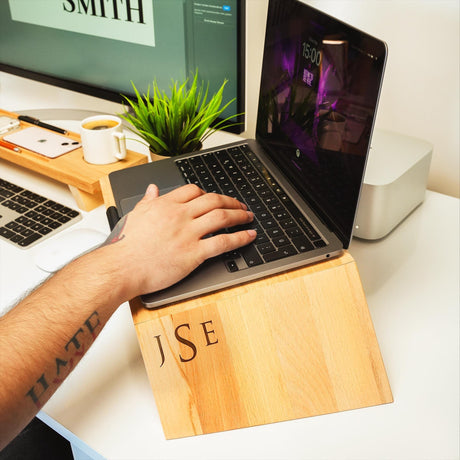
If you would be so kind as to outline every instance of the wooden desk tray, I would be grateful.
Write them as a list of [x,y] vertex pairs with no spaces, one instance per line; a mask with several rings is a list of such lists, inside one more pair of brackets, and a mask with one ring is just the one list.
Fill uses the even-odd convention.
[[138,298],[131,301],[132,314],[146,368],[157,405],[166,438],[175,438],[245,427],[359,408],[393,402],[392,396],[355,262],[349,253],[338,258],[156,310],[146,310]]
[[[149,161],[147,157],[140,153],[128,150],[126,159],[107,165],[93,165],[86,162],[83,158],[83,152],[80,148],[54,159],[48,158],[23,148],[20,153],[0,146],[0,158],[11,162],[39,173],[68,185],[71,192],[74,197],[79,208],[88,211],[95,208],[103,203],[100,180],[113,171],[145,163]],[[4,115],[17,118],[17,114],[0,109],[0,116]],[[80,141],[80,136],[76,133],[68,132],[67,137]],[[22,129],[33,125],[20,121]]]

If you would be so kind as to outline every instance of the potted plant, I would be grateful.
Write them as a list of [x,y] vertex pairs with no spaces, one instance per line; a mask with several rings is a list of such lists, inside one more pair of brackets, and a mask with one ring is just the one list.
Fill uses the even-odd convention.
[[149,84],[146,94],[140,94],[133,82],[132,83],[136,96],[134,100],[124,96],[129,105],[132,109],[132,113],[127,111],[120,116],[132,126],[132,131],[137,133],[148,145],[151,153],[152,159],[156,159],[156,155],[167,156],[173,156],[201,149],[204,140],[214,132],[240,123],[230,121],[232,117],[226,118],[216,123],[217,119],[222,113],[235,99],[222,106],[222,96],[227,80],[225,80],[219,90],[208,99],[209,82],[205,87],[204,82],[198,83],[198,70],[188,88],[189,78],[180,84],[176,81],[171,82],[169,95],[158,87],[156,79],[153,83],[153,92],[151,96]]

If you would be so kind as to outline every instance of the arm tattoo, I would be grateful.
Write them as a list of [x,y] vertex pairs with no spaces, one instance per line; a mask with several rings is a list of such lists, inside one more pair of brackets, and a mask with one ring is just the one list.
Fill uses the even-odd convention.
[[43,405],[43,397],[47,392],[51,384],[61,384],[73,369],[76,363],[83,356],[86,351],[85,343],[87,344],[96,339],[97,331],[101,326],[98,312],[94,311],[85,321],[81,327],[74,334],[63,348],[63,357],[54,357],[54,366],[50,372],[44,373],[39,377],[34,385],[28,391],[25,396],[31,399],[39,410]]

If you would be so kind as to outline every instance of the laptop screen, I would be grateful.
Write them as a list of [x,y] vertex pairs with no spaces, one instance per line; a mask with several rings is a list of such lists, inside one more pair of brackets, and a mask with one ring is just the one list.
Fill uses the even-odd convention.
[[259,102],[256,136],[272,159],[325,222],[338,236],[347,248],[350,241],[357,204],[361,187],[386,57],[386,47],[384,43],[296,0],[271,0],[269,6]]

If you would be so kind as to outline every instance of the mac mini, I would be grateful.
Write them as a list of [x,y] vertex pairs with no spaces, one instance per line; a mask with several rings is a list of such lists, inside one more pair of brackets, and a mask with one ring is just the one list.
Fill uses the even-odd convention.
[[432,146],[429,142],[394,132],[375,129],[369,154],[354,227],[353,236],[360,238],[374,240],[382,238],[388,234],[418,206],[424,201],[432,153]]

